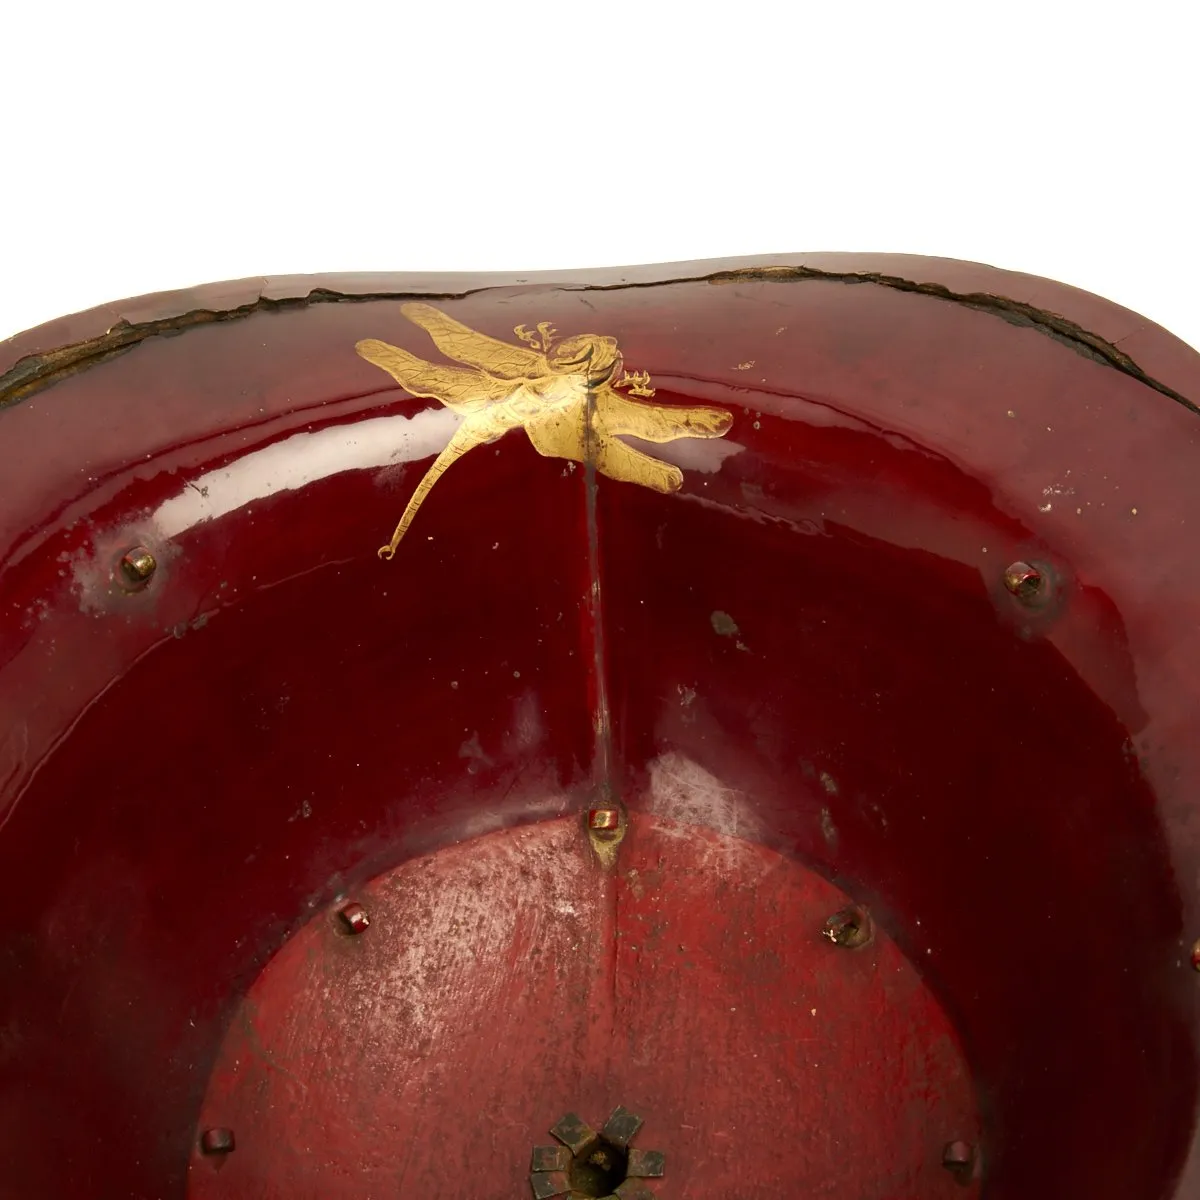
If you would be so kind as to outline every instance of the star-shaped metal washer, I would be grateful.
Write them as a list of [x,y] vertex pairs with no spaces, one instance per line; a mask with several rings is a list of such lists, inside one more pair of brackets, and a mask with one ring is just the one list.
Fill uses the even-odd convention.
[[567,1113],[550,1131],[560,1144],[535,1147],[532,1155],[530,1181],[535,1200],[551,1200],[555,1197],[567,1197],[572,1200],[654,1200],[654,1194],[641,1180],[662,1177],[666,1159],[662,1152],[631,1147],[630,1143],[643,1124],[642,1118],[619,1105],[598,1133],[574,1113]]

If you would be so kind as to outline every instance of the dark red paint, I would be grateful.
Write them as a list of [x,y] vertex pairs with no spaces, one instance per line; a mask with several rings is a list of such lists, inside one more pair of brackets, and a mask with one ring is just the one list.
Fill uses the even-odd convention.
[[[515,1111],[488,1134],[504,1164],[470,1194],[522,1195],[531,1151],[565,1107],[645,1106],[647,1145],[669,1152],[659,1196],[728,1196],[728,1181],[694,1165],[730,1109],[766,1171],[738,1194],[787,1195],[783,1162],[758,1139],[783,1136],[758,1066],[797,1053],[789,988],[825,988],[899,1047],[951,1046],[898,1106],[836,1027],[824,1032],[842,1070],[786,1135],[813,1181],[830,1178],[819,1112],[853,1112],[853,1168],[828,1195],[893,1200],[961,1193],[941,1157],[951,1141],[975,1143],[989,1200],[1183,1200],[1200,1192],[1196,1122],[1200,981],[1190,958],[1200,930],[1200,563],[1190,530],[1200,503],[1200,358],[1164,332],[1114,305],[1049,282],[944,260],[815,256],[807,276],[735,272],[755,264],[688,264],[619,272],[515,280],[366,277],[223,285],[70,317],[0,346],[0,613],[0,1138],[12,1197],[247,1195],[362,1195],[367,1143],[375,1178],[451,1184],[461,1168],[409,1134]],[[686,461],[684,491],[670,498],[602,478],[596,498],[603,663],[612,719],[611,759],[596,752],[594,626],[583,473],[538,455],[520,434],[469,454],[440,481],[392,564],[374,557],[444,434],[436,404],[411,399],[352,350],[362,336],[408,344],[400,295],[428,295],[460,321],[503,338],[520,322],[617,336],[630,368],[652,372],[660,401],[714,404],[736,413],[732,431]],[[548,953],[480,967],[458,990],[427,981],[445,1019],[500,1011],[502,1042],[447,1036],[424,1047],[420,1103],[370,1092],[397,1067],[339,1022],[320,1043],[315,992],[287,987],[288,963],[317,938],[316,969],[336,981],[405,919],[416,947],[424,935],[417,892],[381,927],[370,893],[461,852],[512,859],[479,879],[493,906],[526,895]],[[340,1100],[397,1123],[391,1143],[358,1120],[311,1155],[281,1139],[288,1120],[336,1127],[337,1112],[307,1108],[256,1058],[291,1108],[215,1113],[215,1097],[240,1095],[229,1058],[257,995],[279,1006],[254,1018],[264,1044],[297,1030]],[[742,856],[779,863],[779,884],[868,907],[877,939],[860,951],[829,944],[815,903],[757,912]],[[586,812],[610,803],[607,786],[629,813],[614,875],[589,858]],[[558,1013],[567,1066],[514,1088],[512,1073]],[[649,929],[712,941],[700,975],[644,950]],[[65,372],[50,350],[161,321]],[[558,947],[550,900],[588,911],[588,948]],[[535,883],[573,854],[582,873],[575,891],[532,886],[514,857],[525,843]],[[1009,592],[1004,570],[1021,561],[1043,574],[1037,605]],[[143,587],[122,582],[122,556],[144,544],[157,566]],[[886,993],[875,953],[921,982],[903,1001]],[[374,923],[357,938],[333,925],[344,899],[361,901]],[[413,1036],[412,1016],[384,1006],[385,1046]],[[236,1150],[201,1156],[202,1131],[229,1125]],[[713,1023],[720,1000],[755,1012],[746,1030]],[[797,954],[772,978],[755,938]],[[633,869],[661,872],[641,898],[628,882]],[[954,1092],[959,1046],[971,1073],[969,1094]],[[462,1113],[462,1078],[481,1088]]]

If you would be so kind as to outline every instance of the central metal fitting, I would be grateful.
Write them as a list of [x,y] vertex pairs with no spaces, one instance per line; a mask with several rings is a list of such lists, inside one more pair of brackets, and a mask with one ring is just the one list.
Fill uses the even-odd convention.
[[531,1162],[530,1182],[535,1200],[549,1200],[560,1195],[575,1200],[652,1200],[654,1195],[640,1180],[664,1175],[665,1157],[661,1152],[630,1147],[630,1142],[644,1123],[640,1117],[618,1105],[600,1131],[595,1131],[574,1113],[567,1113],[550,1131],[561,1145],[535,1146]]

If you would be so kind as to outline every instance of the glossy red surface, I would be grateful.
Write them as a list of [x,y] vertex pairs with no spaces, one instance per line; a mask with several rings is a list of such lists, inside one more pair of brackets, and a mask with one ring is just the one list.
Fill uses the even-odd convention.
[[[527,834],[545,872],[568,830],[590,868],[582,814],[615,793],[632,819],[609,887],[619,890],[662,820],[688,832],[678,856],[664,855],[663,919],[704,935],[699,884],[736,895],[750,859],[869,906],[888,952],[922,979],[920,1007],[888,1009],[877,978],[861,981],[868,1013],[926,1046],[950,1020],[968,1062],[983,1133],[983,1194],[994,1200],[1183,1200],[1200,1190],[1196,1120],[1200,985],[1189,951],[1200,932],[1200,748],[1189,729],[1200,691],[1200,566],[1188,530],[1200,494],[1197,355],[1136,316],[1070,289],[967,264],[819,256],[764,270],[726,264],[518,281],[360,278],[229,286],[148,301],[54,324],[0,348],[0,1003],[0,1127],[11,1196],[184,1196],[207,1106],[236,1085],[228,1060],[248,997],[267,990],[346,893],[473,838],[472,855]],[[353,351],[361,337],[431,352],[398,313],[411,294],[500,339],[536,322],[617,337],[629,368],[652,373],[661,404],[712,404],[735,414],[726,438],[654,448],[684,468],[683,490],[671,496],[600,478],[590,556],[586,473],[537,453],[520,430],[463,458],[438,483],[391,564],[374,555],[453,423],[437,402],[413,399]],[[641,1100],[627,1095],[633,1046],[596,1063],[579,1106],[654,1103],[655,1140],[675,1149],[660,1196],[724,1196],[682,1136],[682,1101],[697,1052],[731,1065],[745,1051],[718,1025],[711,1042],[670,1042]],[[844,1071],[829,1111],[863,1111],[857,1155],[896,1158],[898,1119],[877,1075]],[[724,900],[711,925],[717,974],[687,1001],[710,1020],[762,917]],[[848,951],[811,959],[814,903],[796,905],[794,979],[846,995]],[[510,1140],[518,1175],[571,1089],[526,1096]],[[261,1154],[251,1114],[226,1167],[204,1177],[205,1195],[273,1195],[232,1185]],[[1048,603],[1030,608],[1003,588],[1004,567],[1019,558],[1040,565],[1053,583]],[[636,994],[617,1024],[626,1033],[682,1019],[663,988]],[[133,544],[147,544],[161,565],[141,591],[114,584],[113,566]],[[879,1199],[960,1194],[947,1172],[915,1167],[911,1193],[878,1189]],[[757,1021],[798,1039],[785,989],[755,997]],[[901,1103],[928,1154],[947,1139],[922,1098]],[[459,1095],[430,1086],[420,1121],[461,1119]],[[533,1010],[506,1030],[506,1054],[542,1037]],[[490,973],[481,969],[443,1004],[484,1004]],[[323,1048],[335,1077],[363,1054],[337,1037]],[[737,851],[696,871],[704,838],[732,839]],[[536,992],[537,1015],[585,1000],[554,989]],[[740,1107],[745,1139],[778,1122],[765,1094],[760,1123]],[[527,885],[498,873],[487,888],[501,906]],[[601,690],[610,707],[611,747],[593,729]],[[806,1122],[793,1136],[816,1163],[818,1136]]]

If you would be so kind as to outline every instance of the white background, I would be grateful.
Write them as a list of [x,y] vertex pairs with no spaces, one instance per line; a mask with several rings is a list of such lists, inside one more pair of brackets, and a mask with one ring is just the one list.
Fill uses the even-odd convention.
[[1058,278],[1117,299],[1200,346],[1200,205],[1197,200],[1200,87],[1200,1],[1044,2],[734,3],[387,3],[65,3],[60,0],[9,0],[0,6],[0,107],[5,163],[0,199],[0,337],[66,312],[139,293],[246,275],[355,270],[529,270],[808,250],[902,251],[968,258]]

